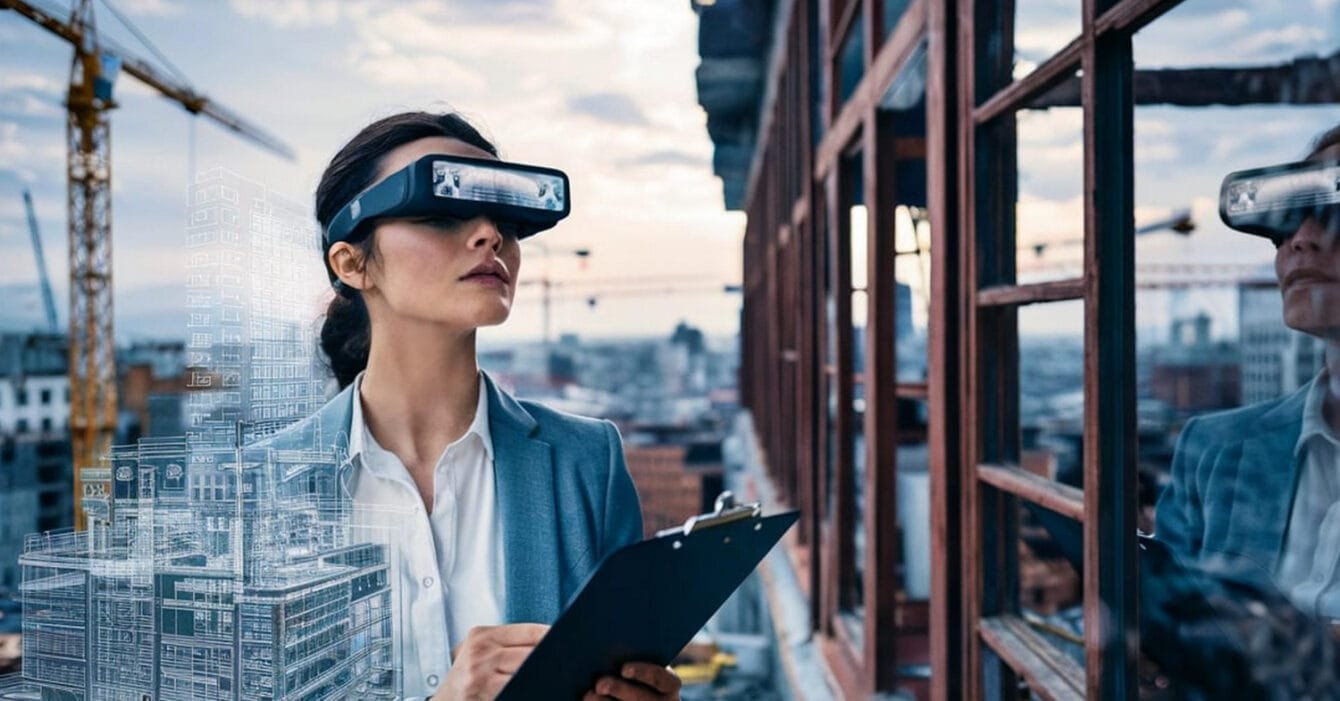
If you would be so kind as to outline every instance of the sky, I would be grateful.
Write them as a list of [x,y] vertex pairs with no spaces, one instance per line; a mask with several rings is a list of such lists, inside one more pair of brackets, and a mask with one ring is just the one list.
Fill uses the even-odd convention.
[[[531,245],[521,278],[543,274],[563,283],[608,279],[679,280],[679,294],[603,295],[592,309],[581,294],[559,288],[553,329],[590,336],[665,335],[682,319],[717,335],[736,332],[740,299],[717,291],[718,283],[739,282],[743,214],[723,212],[720,181],[711,174],[711,147],[694,89],[697,17],[679,0],[513,0],[417,2],[402,0],[111,0],[144,31],[196,87],[294,145],[297,162],[279,160],[184,112],[126,77],[118,87],[121,107],[113,113],[116,314],[121,335],[162,328],[165,310],[174,309],[185,275],[182,244],[183,197],[193,161],[197,169],[222,165],[306,203],[329,156],[363,124],[404,109],[460,109],[497,141],[507,158],[561,167],[573,176],[573,217],[539,238],[554,252],[546,258]],[[1340,122],[1340,108],[1275,105],[1246,108],[1137,107],[1135,137],[1137,226],[1189,208],[1198,227],[1190,237],[1160,232],[1137,239],[1138,262],[1267,266],[1274,255],[1269,243],[1227,230],[1217,218],[1218,185],[1228,172],[1300,159],[1314,135]],[[61,99],[71,51],[64,44],[9,13],[0,13],[0,261],[0,289],[11,302],[0,313],[40,319],[40,302],[18,193],[33,188],[60,309],[64,312],[64,153]],[[1340,0],[1188,0],[1134,37],[1137,68],[1271,65],[1340,50]],[[1066,244],[1082,233],[1082,117],[1078,109],[1025,112],[1019,120],[1021,278],[1070,277],[1083,250]],[[1018,0],[1016,75],[1023,75],[1079,34],[1077,0]],[[1142,291],[1136,301],[1142,340],[1159,339],[1174,318],[1204,311],[1215,317],[1215,335],[1236,336],[1234,289],[1224,286],[1192,292]],[[1078,334],[1083,305],[1059,302],[1022,311],[1022,334]],[[542,327],[536,290],[519,291],[515,312],[504,326],[483,332],[484,339],[536,337]],[[138,45],[100,4],[100,28],[125,46]],[[585,264],[565,252],[577,248],[593,251]],[[1052,245],[1040,259],[1028,247],[1037,242]]]
[[[548,251],[523,243],[522,280],[547,275],[557,283],[552,328],[589,337],[668,335],[682,319],[715,335],[736,333],[740,298],[719,288],[739,281],[744,217],[723,208],[720,180],[711,174],[711,147],[695,88],[697,18],[687,3],[653,0],[490,0],[486,2],[386,0],[109,0],[140,29],[196,89],[290,144],[298,155],[292,162],[277,158],[201,119],[196,119],[125,74],[119,81],[112,123],[114,302],[119,339],[170,336],[178,325],[186,275],[183,228],[190,173],[221,165],[300,203],[309,203],[322,170],[334,152],[366,123],[403,110],[459,110],[500,146],[504,158],[562,168],[571,175],[574,209],[570,218],[538,238]],[[0,322],[35,324],[42,318],[36,270],[20,197],[30,187],[63,325],[66,303],[65,144],[62,105],[72,51],[63,42],[11,12],[0,12],[0,262],[0,290],[9,300]],[[503,326],[481,331],[482,340],[538,338],[542,328],[537,287],[520,288],[513,314]],[[607,284],[594,307],[578,292],[610,279],[651,281],[675,291],[648,295],[619,294],[620,284]],[[98,29],[109,38],[147,58],[153,56],[96,0]],[[66,13],[70,0],[35,0],[36,4]],[[570,252],[580,247],[591,250],[584,262]]]

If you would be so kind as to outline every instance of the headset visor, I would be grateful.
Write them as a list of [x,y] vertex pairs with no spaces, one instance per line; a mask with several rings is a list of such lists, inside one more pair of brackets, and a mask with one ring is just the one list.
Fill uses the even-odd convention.
[[1279,244],[1294,235],[1306,219],[1313,218],[1325,225],[1335,226],[1340,212],[1340,161],[1306,162],[1235,172],[1226,177],[1221,188],[1220,201],[1220,216],[1227,226],[1239,231],[1269,238]]
[[554,226],[570,213],[568,176],[559,170],[515,163],[431,153],[421,158],[362,192],[337,213],[326,231],[326,245],[351,238],[361,225],[374,219],[394,217],[439,217],[457,219],[490,216],[496,223],[514,226],[521,237],[529,236]]

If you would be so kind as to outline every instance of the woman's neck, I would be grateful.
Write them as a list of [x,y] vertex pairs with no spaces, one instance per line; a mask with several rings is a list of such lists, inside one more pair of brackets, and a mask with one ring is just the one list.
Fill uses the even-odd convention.
[[364,419],[379,444],[400,457],[412,474],[432,466],[446,446],[464,434],[473,421],[480,387],[473,330],[460,334],[444,333],[441,325],[401,323],[383,326],[374,325],[368,363],[360,388]]

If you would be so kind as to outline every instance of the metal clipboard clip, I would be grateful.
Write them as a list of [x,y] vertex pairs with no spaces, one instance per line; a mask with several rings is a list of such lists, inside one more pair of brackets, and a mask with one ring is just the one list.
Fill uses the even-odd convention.
[[729,491],[724,491],[716,498],[713,511],[688,518],[682,526],[659,530],[655,537],[676,536],[687,536],[698,530],[742,520],[761,517],[762,511],[761,502],[738,504],[733,493]]

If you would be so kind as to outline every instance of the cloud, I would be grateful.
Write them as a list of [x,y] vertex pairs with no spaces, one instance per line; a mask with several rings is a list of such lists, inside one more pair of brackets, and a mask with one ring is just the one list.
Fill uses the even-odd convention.
[[130,15],[164,17],[180,15],[185,11],[182,6],[171,0],[118,0],[118,7]]
[[491,0],[487,2],[455,2],[448,5],[451,15],[460,20],[488,23],[504,23],[511,24],[519,22],[549,23],[561,19],[554,0]]
[[568,109],[577,114],[585,115],[608,123],[635,126],[644,126],[648,124],[646,117],[633,99],[621,93],[606,92],[572,96],[568,101]]
[[0,117],[28,117],[61,118],[65,113],[60,101],[46,96],[27,91],[0,92]]
[[659,150],[623,159],[618,162],[619,166],[629,167],[664,166],[684,166],[696,168],[706,168],[710,166],[710,158],[693,154],[684,151],[672,150]]
[[341,2],[341,0],[230,0],[230,5],[237,14],[245,18],[264,22],[282,28],[300,28],[329,26],[335,24],[345,15],[345,11],[355,3]]

